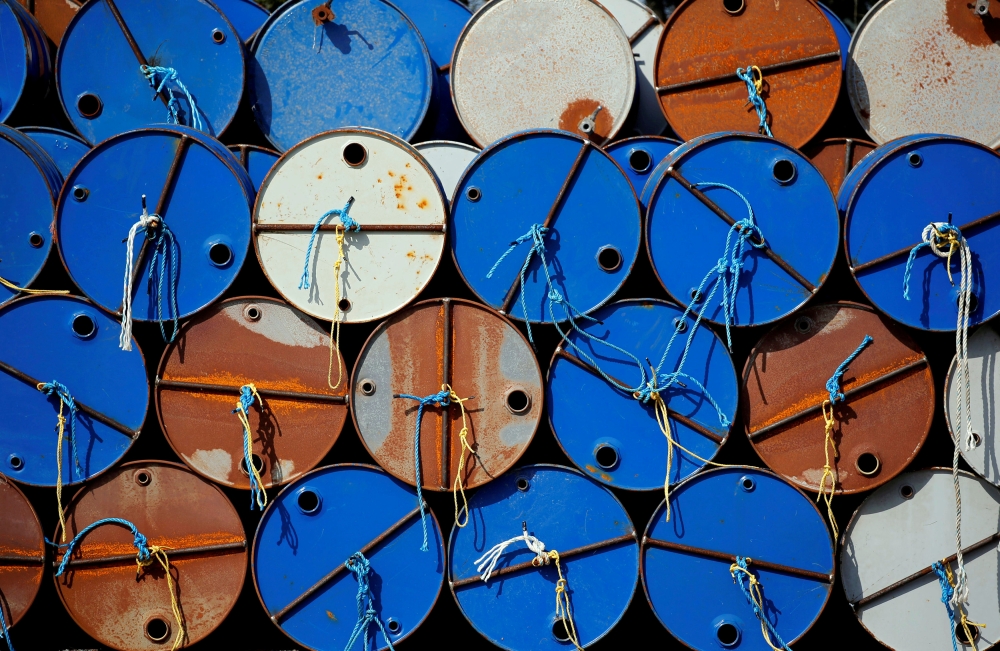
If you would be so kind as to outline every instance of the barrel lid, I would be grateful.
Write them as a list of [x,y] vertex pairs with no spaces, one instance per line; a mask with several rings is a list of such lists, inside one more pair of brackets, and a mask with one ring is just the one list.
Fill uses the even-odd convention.
[[856,28],[850,51],[850,62],[846,71],[847,91],[856,117],[873,141],[880,144],[905,135],[920,133],[945,133],[970,139],[992,147],[1000,146],[1000,116],[994,108],[1000,103],[1000,88],[994,82],[995,72],[1000,63],[1000,34],[996,26],[1000,13],[1000,7],[993,3],[987,16],[979,16],[974,9],[976,4],[961,0],[883,0],[870,9]]
[[[321,134],[296,145],[277,162],[261,186],[254,213],[255,248],[265,275],[282,296],[300,310],[320,319],[357,323],[385,318],[412,301],[430,281],[444,252],[447,205],[434,174],[421,155],[408,143],[384,131],[351,127]],[[331,210],[341,210],[350,202],[349,216],[361,227],[344,235],[344,269],[339,279],[334,268],[339,256],[335,230],[343,228],[337,216],[327,217],[309,248],[316,222]],[[309,254],[309,283],[302,282],[307,250]]]
[[862,290],[877,308],[904,325],[925,330],[954,330],[957,322],[958,276],[958,255],[952,264],[955,287],[950,283],[945,260],[924,248],[915,255],[910,276],[910,301],[904,298],[904,277],[911,249],[921,242],[922,232],[930,223],[947,222],[958,227],[973,253],[973,308],[970,314],[970,326],[986,320],[1000,312],[1000,298],[989,291],[993,274],[999,273],[996,253],[1000,246],[1000,155],[980,144],[952,136],[923,135],[904,138],[880,147],[857,166],[842,186],[840,201],[845,217],[845,246],[851,270]]
[[[888,648],[923,650],[951,648],[951,629],[938,578],[930,565],[943,559],[955,569],[955,489],[950,469],[934,468],[900,475],[869,496],[857,510],[843,536],[840,559],[840,575],[846,597],[863,627]],[[978,628],[978,648],[987,649],[997,642],[1000,625],[1000,600],[997,589],[999,560],[997,523],[1000,518],[1000,493],[993,485],[964,471],[959,471],[958,479],[965,516],[962,520],[962,545],[969,592],[968,621],[985,624],[985,628]]]
[[148,403],[148,385],[143,357],[135,343],[129,352],[118,349],[120,330],[118,322],[84,299],[67,296],[37,296],[15,300],[0,309],[0,390],[8,410],[8,417],[0,436],[0,461],[3,473],[21,483],[39,486],[55,486],[57,476],[55,427],[59,410],[59,398],[47,396],[36,388],[39,383],[57,381],[67,387],[77,406],[76,445],[80,469],[76,471],[72,445],[65,445],[62,469],[64,484],[75,483],[95,477],[117,462],[128,450],[143,425]]
[[82,6],[82,2],[78,0],[18,0],[33,16],[43,30],[45,34],[56,46],[60,45],[62,37],[69,23]]
[[60,198],[56,222],[61,257],[72,279],[83,292],[103,309],[116,314],[122,309],[124,241],[142,212],[142,196],[147,195],[149,213],[160,215],[175,237],[182,262],[177,269],[176,314],[166,287],[172,270],[165,268],[162,308],[157,303],[158,286],[148,282],[154,246],[141,246],[150,240],[137,235],[135,249],[133,317],[138,320],[155,320],[158,309],[164,320],[187,317],[213,302],[228,288],[240,270],[249,247],[252,183],[235,158],[220,143],[194,130],[176,125],[166,125],[124,133],[99,144],[86,155],[68,178]]
[[[80,489],[66,509],[67,541],[89,524],[108,517],[128,519],[154,545],[162,547],[168,556],[185,628],[185,645],[192,645],[205,638],[221,624],[236,603],[244,583],[248,553],[246,535],[237,513],[223,492],[179,464],[153,460],[131,462]],[[61,577],[53,577],[60,599],[74,621],[89,635],[110,648],[143,651],[161,650],[176,633],[170,589],[161,569],[155,564],[137,579],[136,554],[131,531],[122,526],[107,524],[95,528],[81,540]],[[53,564],[62,560],[59,553]]]
[[280,300],[253,296],[226,299],[185,324],[177,341],[167,347],[160,362],[156,384],[157,411],[162,430],[175,452],[190,468],[207,479],[232,488],[250,489],[243,448],[243,427],[233,411],[243,385],[254,384],[263,404],[253,406],[248,413],[252,436],[253,462],[267,487],[291,481],[319,464],[335,443],[347,417],[347,371],[336,390],[328,385],[337,378],[337,368],[345,368],[342,357],[328,367],[330,336],[309,317]]
[[461,611],[472,626],[492,643],[504,649],[566,649],[565,629],[554,608],[556,582],[560,578],[554,563],[538,567],[532,564],[533,555],[520,540],[507,547],[489,581],[482,581],[476,563],[490,547],[526,532],[542,541],[545,551],[557,550],[571,597],[571,612],[581,647],[587,647],[605,636],[621,619],[632,600],[638,577],[638,543],[635,529],[624,507],[611,492],[575,470],[557,465],[542,464],[519,467],[471,496],[469,527],[452,529],[448,556],[450,587]]
[[420,445],[423,488],[430,490],[453,490],[458,473],[465,487],[476,487],[500,476],[516,463],[531,442],[542,416],[543,386],[537,361],[523,335],[511,323],[480,304],[460,299],[445,298],[422,301],[382,323],[370,336],[360,354],[352,376],[351,414],[362,441],[377,463],[395,477],[415,486],[414,440],[418,402],[394,397],[401,393],[423,398],[439,392],[447,384],[464,402],[469,444],[476,454],[469,454],[460,437],[463,424],[462,410],[455,404],[446,408],[431,405],[424,410]]
[[653,135],[655,136],[638,136],[617,141],[604,147],[605,152],[615,160],[626,174],[637,196],[641,196],[648,180],[652,177],[652,173],[661,160],[682,143],[677,140]]
[[[747,245],[732,324],[737,326],[758,325],[778,320],[800,308],[816,293],[827,277],[838,251],[839,217],[827,182],[811,163],[797,151],[778,140],[752,134],[722,133],[698,137],[680,146],[660,162],[642,196],[647,205],[646,239],[654,272],[673,299],[685,305],[697,296],[697,290],[708,272],[717,267],[733,223],[748,218],[748,206],[734,190],[745,196],[766,244],[763,250]],[[704,318],[717,323],[725,322],[720,291]],[[716,275],[705,288],[710,292]]]
[[[555,438],[570,460],[593,479],[614,487],[629,490],[662,490],[666,476],[667,442],[657,422],[653,403],[642,404],[632,395],[617,389],[598,375],[599,371],[564,343],[557,347],[549,367],[546,392],[547,412]],[[683,339],[672,350],[661,370],[665,373],[676,371],[682,352],[687,355],[684,372],[708,390],[701,392],[690,379],[662,394],[670,414],[670,428],[673,440],[704,459],[712,459],[728,437],[738,403],[737,375],[723,341],[709,329],[699,327],[689,349],[683,350]],[[630,299],[610,304],[592,313],[597,322],[581,322],[579,328],[602,341],[622,347],[639,359],[659,363],[672,331],[694,327],[694,316],[682,322],[683,310],[662,300]],[[634,361],[606,346],[596,345],[573,331],[568,339],[593,359],[600,360],[601,369],[626,387],[636,386],[640,378]],[[674,449],[669,480],[674,484],[704,467],[704,462],[679,449]],[[726,425],[707,397],[707,393],[720,406]]]
[[711,651],[720,647],[759,650],[769,649],[752,608],[732,577],[730,567],[739,557],[748,558],[748,569],[761,583],[767,618],[786,644],[792,644],[811,628],[829,599],[834,581],[834,546],[821,515],[808,496],[770,472],[747,466],[736,466],[709,470],[690,477],[670,492],[671,521],[666,521],[664,503],[655,511],[643,537],[641,569],[645,591],[655,615],[674,637],[690,648],[700,651]]
[[424,158],[433,171],[439,182],[446,198],[451,199],[464,172],[479,153],[480,149],[471,145],[452,141],[437,140],[420,143],[414,146]]
[[286,151],[302,141],[331,129],[360,125],[386,131],[407,140],[415,135],[427,112],[433,89],[434,70],[426,45],[411,20],[387,0],[338,0],[335,7],[313,0],[296,0],[285,3],[273,13],[261,29],[251,48],[255,60],[248,91],[252,109],[260,129],[278,151]]
[[76,164],[91,148],[87,142],[72,133],[55,128],[34,126],[36,127],[20,127],[18,130],[32,139],[50,156],[63,177],[68,176]]
[[[944,406],[947,424],[953,439],[960,439],[960,454],[977,474],[993,484],[1000,487],[1000,468],[997,464],[994,451],[998,441],[998,425],[996,421],[996,388],[1000,383],[1000,371],[996,366],[996,358],[1000,348],[1000,335],[995,324],[985,325],[970,334],[968,341],[968,360],[969,376],[972,380],[968,388],[971,411],[965,406],[965,395],[960,396],[958,383],[956,379],[957,360],[953,359],[945,380],[945,395]],[[972,449],[965,448],[965,423],[970,423],[976,444]],[[962,385],[963,395],[967,389]],[[958,420],[961,411],[962,421]]]
[[215,5],[225,16],[229,21],[242,41],[249,45],[253,38],[269,16],[269,12],[258,3],[253,0],[212,0]]
[[770,127],[775,135],[795,147],[801,147],[817,134],[832,113],[841,87],[842,61],[836,34],[828,19],[815,3],[807,0],[792,0],[778,3],[741,0],[686,0],[676,8],[667,21],[659,43],[655,65],[662,109],[673,130],[684,140],[708,133],[731,130],[758,133],[759,119],[753,108],[747,106],[748,93],[746,83],[736,75],[737,68],[757,66],[763,74],[764,84],[762,95],[766,102]]
[[36,597],[42,581],[46,556],[44,535],[38,517],[26,496],[4,476],[0,474],[0,608],[8,627],[15,625],[24,616]]
[[253,145],[235,145],[228,148],[237,157],[249,176],[256,191],[259,191],[264,180],[281,155],[274,150]]
[[837,494],[861,493],[886,483],[912,463],[927,437],[934,414],[935,396],[934,382],[927,358],[904,329],[883,317],[870,307],[847,302],[812,306],[801,311],[766,334],[751,353],[743,373],[742,410],[748,438],[765,464],[784,478],[807,491],[819,491],[824,472],[825,423],[821,405],[830,397],[825,383],[868,335],[874,340],[850,364],[840,386],[846,398],[834,407],[836,453],[833,465]]
[[5,45],[0,62],[0,67],[3,73],[0,77],[0,122],[5,121],[14,110],[25,89],[28,82],[31,57],[31,46],[28,34],[21,22],[19,14],[10,4],[0,2],[0,35]]
[[636,74],[632,48],[624,31],[612,14],[594,0],[568,0],[556,4],[547,0],[494,0],[476,12],[465,27],[452,55],[452,92],[456,110],[468,134],[482,147],[520,130],[540,128],[558,128],[577,133],[601,144],[613,138],[627,120],[636,90]]
[[[284,489],[267,509],[256,532],[251,565],[257,593],[272,621],[290,638],[310,648],[324,651],[344,649],[358,614],[358,583],[343,564],[355,552],[361,552],[369,561],[378,614],[395,644],[412,634],[429,615],[438,598],[444,579],[444,549],[439,524],[431,511],[427,512],[428,552],[421,551],[422,533],[420,511],[413,489],[372,466],[359,464],[340,464],[314,470]],[[372,648],[386,649],[386,639],[375,632]]]
[[627,36],[633,51],[636,74],[636,96],[633,103],[634,122],[631,126],[631,131],[637,135],[660,135],[669,129],[660,106],[653,64],[659,39],[664,27],[653,11],[636,0],[601,0],[601,4],[612,14],[619,23]]
[[850,44],[852,36],[851,32],[840,17],[824,3],[816,2],[827,18],[835,31],[841,54],[842,62],[842,69],[846,70],[848,62]]
[[[581,136],[562,131],[540,130],[517,133],[487,147],[469,167],[456,190],[451,217],[451,248],[458,271],[481,300],[501,313],[535,322],[551,322],[546,281],[537,255],[533,257],[524,280],[527,315],[523,312],[519,277],[530,243],[517,248],[498,265],[500,257],[535,224],[548,228],[546,258],[550,266],[561,271],[553,280],[557,289],[579,312],[587,313],[610,299],[626,279],[638,256],[641,220],[639,206],[626,175],[610,156]],[[491,278],[486,277],[496,264]]]
[[876,145],[868,141],[849,138],[832,138],[814,142],[802,148],[802,152],[824,176],[836,197],[845,179],[850,172],[861,160],[875,149]]

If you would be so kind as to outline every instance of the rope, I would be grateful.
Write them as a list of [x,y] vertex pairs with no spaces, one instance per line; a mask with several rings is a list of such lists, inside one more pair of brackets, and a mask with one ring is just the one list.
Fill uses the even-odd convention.
[[[10,635],[9,629],[3,613],[3,603],[4,599],[0,599],[0,638],[5,641],[8,651],[15,651],[13,645]],[[2,598],[2,594],[0,594],[0,598]]]
[[577,633],[570,609],[568,589],[568,584],[563,575],[561,569],[559,553],[555,550],[548,552],[548,557],[552,559],[555,563],[559,579],[558,579],[555,590],[556,596],[556,615],[558,619],[562,620],[568,639],[572,642],[577,651],[583,651],[579,641]]
[[56,290],[34,289],[23,288],[1,277],[0,278],[0,284],[17,293],[23,293],[31,295],[66,295],[70,294],[70,290]]
[[[455,511],[455,523],[457,527],[464,528],[468,523],[469,517],[468,504],[464,490],[462,478],[465,466],[466,451],[478,459],[478,455],[468,443],[468,429],[464,402],[473,398],[460,398],[448,384],[442,387],[449,391],[449,398],[452,403],[456,403],[460,406],[462,418],[462,428],[459,435],[462,449],[460,453],[458,469],[453,486],[453,496]],[[461,494],[463,505],[459,510],[458,501],[459,492]],[[464,522],[460,517],[462,512],[466,513]]]
[[767,118],[768,112],[765,101],[761,94],[763,90],[763,76],[759,67],[755,66],[749,66],[746,68],[737,68],[736,73],[739,78],[744,81],[747,87],[748,99],[745,105],[752,105],[756,111],[759,119],[759,124],[758,133],[765,134],[770,137],[774,136],[768,124]]
[[986,628],[985,624],[970,621],[961,605],[954,607],[957,584],[956,577],[952,572],[949,561],[943,560],[932,564],[932,569],[938,577],[942,593],[941,601],[945,605],[949,618],[951,630],[953,650],[958,651],[956,636],[957,626],[955,620],[956,613],[960,615],[959,620],[966,638],[967,644],[977,651],[974,635],[970,627]]
[[764,602],[762,592],[762,586],[756,576],[751,573],[748,567],[752,562],[751,558],[737,557],[735,562],[730,567],[730,572],[734,580],[753,609],[755,615],[760,622],[762,634],[766,643],[774,651],[792,651],[783,641],[768,619],[764,610]]
[[[132,351],[133,295],[133,273],[134,239],[139,230],[144,229],[146,238],[154,245],[149,268],[149,285],[156,285],[157,296],[154,318],[159,324],[162,339],[167,343],[171,343],[175,340],[179,327],[179,309],[177,299],[179,272],[179,253],[176,239],[164,220],[158,214],[149,214],[146,205],[146,196],[142,195],[142,213],[136,223],[131,226],[126,241],[126,261],[123,288],[121,331],[119,345],[121,350]],[[163,325],[163,312],[164,278],[167,274],[169,264],[168,307],[172,314],[173,327],[169,339]]]
[[73,397],[65,385],[53,380],[46,383],[38,383],[35,388],[49,396],[56,396],[59,401],[59,411],[57,417],[57,430],[58,434],[56,459],[57,463],[57,480],[56,484],[57,496],[57,503],[62,541],[66,538],[66,527],[64,510],[62,504],[62,480],[63,442],[65,434],[65,427],[67,419],[64,415],[64,409],[68,410],[69,415],[70,433],[69,437],[74,464],[71,468],[71,473],[79,477],[82,471],[79,461],[76,444],[75,429],[77,408]]
[[375,609],[374,598],[369,582],[370,562],[361,552],[356,552],[344,563],[345,567],[354,574],[358,582],[357,603],[358,619],[345,649],[347,651],[353,646],[359,635],[363,634],[363,651],[367,651],[370,647],[369,629],[372,624],[377,625],[387,643],[390,650],[395,651],[392,642],[382,622]]
[[139,532],[136,526],[129,521],[119,518],[104,518],[89,525],[82,530],[68,543],[56,546],[65,549],[63,556],[55,576],[59,577],[64,573],[74,550],[84,537],[93,530],[100,526],[107,524],[115,524],[128,528],[133,534],[133,545],[137,551],[137,579],[141,576],[141,572],[155,561],[159,562],[165,573],[171,598],[173,615],[178,626],[170,651],[176,651],[183,643],[186,635],[184,619],[180,609],[179,598],[171,572],[169,560],[166,553],[167,547],[151,545],[143,534]]
[[[204,126],[200,117],[198,108],[193,97],[187,88],[179,78],[176,69],[167,67],[140,65],[140,70],[158,96],[166,88],[168,95],[168,123],[175,124],[183,124],[180,118],[180,112],[177,99],[172,88],[166,85],[168,81],[172,81],[184,93],[191,110],[191,126],[196,129],[203,130]],[[162,80],[157,84],[156,75],[162,75]]]
[[255,505],[259,510],[263,511],[267,504],[267,495],[260,474],[253,462],[252,453],[251,430],[248,418],[249,409],[256,400],[263,410],[263,401],[253,383],[241,386],[240,396],[232,413],[236,413],[243,427],[243,444],[244,462],[247,466],[251,495],[250,507],[252,511]]

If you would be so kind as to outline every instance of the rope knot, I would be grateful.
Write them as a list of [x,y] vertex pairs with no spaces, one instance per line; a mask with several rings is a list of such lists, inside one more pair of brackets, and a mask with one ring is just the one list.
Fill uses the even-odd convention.
[[764,82],[762,72],[758,66],[749,66],[746,68],[737,68],[736,73],[738,77],[745,82],[748,94],[748,99],[745,105],[752,105],[757,113],[759,121],[758,133],[765,134],[770,137],[774,137],[767,120],[768,112],[765,101],[762,95],[764,88]]
[[759,580],[748,568],[752,561],[749,557],[742,557],[736,556],[736,562],[730,566],[730,572],[735,583],[740,589],[760,623],[762,634],[766,643],[774,651],[792,651],[789,647],[785,644],[767,617],[762,585]]
[[[340,236],[340,227],[347,231],[360,231],[361,227],[359,223],[351,217],[348,213],[354,201],[353,196],[348,199],[343,208],[330,210],[323,214],[316,222],[312,231],[306,252],[303,272],[300,280],[299,289],[310,289],[310,261],[317,234],[322,224],[329,218],[335,216],[339,218],[341,223],[338,229],[338,236]],[[341,259],[343,256],[341,246]]]
[[[191,127],[202,131],[203,126],[196,103],[191,93],[179,78],[177,70],[171,67],[141,65],[140,70],[158,96],[166,88],[168,99],[168,122],[174,124],[183,124],[180,118],[180,112],[177,99],[172,89],[166,85],[168,81],[173,82],[184,94],[188,102],[191,113]],[[157,75],[162,75],[162,79],[157,84],[156,79]]]
[[241,387],[239,399],[231,413],[237,414],[243,429],[243,459],[249,479],[251,498],[250,507],[252,511],[256,505],[262,512],[267,504],[267,495],[263,485],[263,480],[253,458],[251,434],[251,427],[249,421],[249,410],[256,401],[263,408],[263,401],[254,384],[250,383]]
[[366,651],[373,646],[370,644],[369,629],[374,624],[379,628],[390,650],[394,649],[392,642],[375,608],[373,595],[370,585],[370,574],[371,570],[370,561],[360,552],[355,552],[344,563],[345,568],[353,573],[358,583],[358,589],[356,598],[358,618],[350,638],[344,650],[348,651],[363,632],[363,648]]

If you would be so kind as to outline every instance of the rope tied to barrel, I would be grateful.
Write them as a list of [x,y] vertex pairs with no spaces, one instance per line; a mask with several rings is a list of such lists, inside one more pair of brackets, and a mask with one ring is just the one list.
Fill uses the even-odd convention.
[[7,647],[8,651],[15,651],[10,635],[10,631],[3,613],[3,603],[4,599],[2,593],[0,593],[0,639],[4,640]]
[[975,638],[970,626],[985,628],[987,625],[970,621],[961,605],[953,607],[956,587],[956,579],[947,560],[943,560],[932,564],[932,569],[937,575],[942,592],[941,602],[945,605],[949,618],[952,639],[953,651],[958,651],[956,633],[958,625],[954,619],[957,613],[968,644],[976,651]]
[[[821,405],[825,426],[825,433],[824,450],[825,460],[824,471],[819,486],[817,501],[824,500],[827,508],[827,513],[835,541],[839,536],[839,529],[832,508],[832,501],[835,493],[838,476],[831,464],[831,449],[833,459],[836,460],[839,454],[833,436],[833,432],[836,422],[834,407],[837,403],[845,401],[845,395],[842,391],[841,386],[842,379],[850,364],[875,340],[867,334],[858,346],[838,367],[826,383],[825,387],[829,396]],[[828,493],[825,488],[828,476],[830,480],[830,487]]]
[[56,458],[57,466],[57,480],[56,485],[57,503],[62,541],[66,539],[65,527],[66,527],[64,510],[62,504],[62,477],[63,447],[67,418],[64,414],[64,410],[68,410],[69,418],[69,438],[73,463],[70,470],[71,476],[81,477],[82,471],[77,450],[75,431],[77,408],[74,398],[66,386],[54,380],[50,382],[36,384],[36,389],[50,396],[55,396],[59,401],[59,409],[56,429],[58,433]]
[[145,569],[152,565],[154,561],[159,562],[165,573],[170,593],[172,610],[178,629],[174,637],[171,651],[176,651],[183,643],[186,636],[184,619],[179,604],[179,596],[171,572],[171,567],[166,551],[170,547],[150,545],[147,539],[132,522],[124,519],[111,517],[98,520],[84,528],[68,543],[56,545],[57,548],[66,548],[54,577],[59,577],[64,573],[74,550],[86,535],[96,528],[108,524],[117,524],[130,530],[133,535],[133,545],[137,551],[136,559],[137,565],[137,581]]
[[263,401],[253,383],[242,385],[236,407],[231,413],[236,413],[243,427],[243,447],[244,461],[249,479],[251,495],[250,507],[252,511],[255,506],[262,512],[266,506],[268,498],[259,471],[253,462],[251,430],[248,418],[249,409],[256,402],[263,408]]
[[[466,498],[462,476],[465,470],[466,453],[476,458],[480,463],[480,467],[483,467],[482,461],[477,453],[468,442],[468,426],[464,402],[475,397],[460,398],[450,385],[445,384],[442,389],[449,391],[449,398],[452,403],[458,404],[461,410],[462,422],[462,428],[459,435],[461,447],[457,472],[453,485],[453,498],[455,510],[455,523],[457,527],[464,528],[468,523],[469,517],[468,502]],[[460,510],[458,504],[458,497],[460,493],[463,504]],[[465,517],[464,522],[460,516],[464,511]]]
[[387,643],[390,650],[394,650],[392,642],[381,619],[375,610],[374,599],[369,580],[371,569],[369,560],[360,552],[356,552],[345,561],[344,566],[355,575],[358,582],[357,601],[358,618],[350,638],[344,650],[349,651],[363,632],[363,650],[367,651],[370,647],[369,629],[373,624],[377,625]]
[[[189,126],[202,131],[204,126],[199,114],[199,110],[193,97],[189,90],[179,78],[177,70],[171,67],[141,65],[139,69],[156,93],[153,100],[166,88],[168,99],[168,123],[183,125],[180,115],[179,103],[172,88],[166,84],[171,81],[177,86],[187,99],[190,108],[191,118]],[[156,80],[157,75],[163,75],[158,84]]]
[[764,82],[762,72],[758,66],[749,66],[746,68],[737,68],[736,73],[739,78],[747,85],[748,99],[745,106],[750,105],[756,110],[759,121],[758,133],[774,137],[767,120],[768,112],[765,101],[762,95]]
[[748,569],[753,559],[738,556],[735,563],[730,566],[730,572],[735,583],[740,589],[761,625],[761,630],[765,641],[773,651],[791,651],[787,644],[785,644],[767,617],[765,610],[761,581]]

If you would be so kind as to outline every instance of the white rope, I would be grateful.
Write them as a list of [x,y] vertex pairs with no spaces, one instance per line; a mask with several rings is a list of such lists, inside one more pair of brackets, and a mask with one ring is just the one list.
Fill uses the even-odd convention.
[[143,210],[137,222],[131,226],[126,242],[127,246],[122,306],[121,331],[119,345],[120,349],[126,351],[132,351],[132,314],[134,238],[140,230],[145,231],[147,227],[158,222],[160,218],[157,214],[148,214],[145,202],[145,196],[143,196]]
[[549,565],[550,557],[545,551],[545,544],[534,536],[527,533],[526,524],[522,522],[522,534],[495,545],[481,557],[475,561],[477,565],[477,572],[481,572],[481,577],[484,582],[488,581],[500,557],[504,554],[507,547],[522,540],[530,550],[537,556],[531,561],[534,566]]

